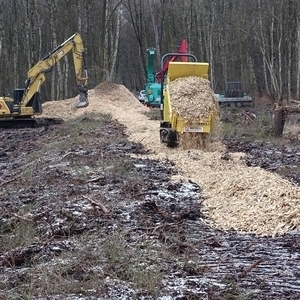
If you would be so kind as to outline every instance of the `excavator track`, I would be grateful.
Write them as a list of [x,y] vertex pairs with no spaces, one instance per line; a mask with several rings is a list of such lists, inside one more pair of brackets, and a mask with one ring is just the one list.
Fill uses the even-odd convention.
[[0,128],[9,129],[30,128],[36,128],[46,126],[50,126],[62,124],[64,123],[64,120],[60,118],[13,118],[9,119],[0,119]]

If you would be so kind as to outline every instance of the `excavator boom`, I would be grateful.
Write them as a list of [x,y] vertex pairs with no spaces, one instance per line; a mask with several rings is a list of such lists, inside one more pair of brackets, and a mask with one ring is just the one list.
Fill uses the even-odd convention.
[[84,107],[88,105],[87,94],[88,89],[86,88],[88,78],[87,73],[85,62],[84,49],[81,37],[78,33],[76,33],[73,35],[64,42],[49,53],[43,58],[34,66],[28,71],[27,75],[28,79],[26,81],[27,87],[22,100],[24,106],[26,106],[32,98],[36,92],[39,92],[40,86],[45,80],[45,73],[51,71],[55,64],[64,57],[72,50],[75,73],[76,84],[79,91],[79,100],[76,107]]

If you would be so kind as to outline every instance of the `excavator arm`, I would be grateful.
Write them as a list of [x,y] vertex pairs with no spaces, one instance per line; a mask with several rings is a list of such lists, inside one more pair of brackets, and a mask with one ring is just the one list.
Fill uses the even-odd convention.
[[53,50],[42,59],[28,71],[25,89],[21,102],[21,105],[25,107],[27,106],[31,106],[38,102],[35,97],[39,97],[40,88],[45,79],[45,73],[50,72],[58,61],[65,57],[68,53],[72,51],[75,71],[75,75],[76,85],[79,91],[79,100],[76,105],[77,108],[84,107],[88,106],[88,100],[87,95],[88,89],[86,85],[88,80],[87,71],[85,64],[85,60],[83,43],[80,34],[76,33],[73,35],[60,45]]

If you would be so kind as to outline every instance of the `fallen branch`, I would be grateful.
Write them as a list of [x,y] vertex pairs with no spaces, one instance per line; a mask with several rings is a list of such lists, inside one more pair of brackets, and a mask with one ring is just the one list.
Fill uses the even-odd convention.
[[82,197],[89,201],[93,206],[95,206],[100,207],[102,211],[106,214],[109,214],[109,211],[103,204],[96,201],[88,197],[89,196],[82,195]]
[[264,133],[262,129],[257,125],[247,113],[243,110],[242,113],[248,121],[249,121],[262,133]]
[[106,178],[102,175],[98,176],[89,180],[87,180],[87,183],[95,182],[99,180],[105,179]]
[[284,109],[289,113],[300,113],[300,105],[296,106],[286,106]]
[[142,192],[138,194],[137,195],[137,196],[150,195],[157,195],[160,193],[157,191],[148,191],[146,192]]
[[300,105],[300,101],[299,100],[295,100],[291,99],[290,101],[291,103],[295,103]]
[[32,222],[34,220],[24,217],[23,217],[14,213],[12,213],[13,216],[20,220],[28,222]]
[[60,156],[60,160],[62,160],[68,156],[72,154],[74,154],[74,152],[68,152],[65,154],[61,157]]
[[15,180],[19,177],[21,176],[17,176],[17,177],[4,181],[0,183],[0,187],[1,186],[5,185]]
[[147,231],[151,231],[151,234],[153,234],[159,229],[166,227],[177,226],[183,222],[182,220],[181,220],[177,222],[167,223],[161,224],[156,226],[144,227],[141,226],[129,229],[128,229],[127,233],[131,232],[132,231],[143,230]]
[[246,277],[251,270],[261,263],[265,261],[264,259],[260,258],[247,268],[245,270],[238,274],[238,277],[241,278]]
[[178,224],[182,223],[182,220],[179,220],[181,221],[170,223],[164,223],[154,227],[152,233],[153,235],[158,229],[163,228],[169,226],[180,225]]

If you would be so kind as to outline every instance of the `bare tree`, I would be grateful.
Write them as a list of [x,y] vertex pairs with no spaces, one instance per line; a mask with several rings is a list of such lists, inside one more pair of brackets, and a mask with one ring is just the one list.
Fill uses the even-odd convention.
[[[1,85],[10,88],[19,85],[29,68],[33,65],[48,51],[75,32],[80,32],[87,50],[87,59],[90,88],[105,80],[110,80],[123,84],[131,90],[140,89],[145,81],[146,55],[146,48],[155,46],[157,55],[156,68],[160,67],[160,59],[165,53],[174,51],[182,39],[187,39],[190,53],[195,54],[199,61],[207,61],[210,65],[210,77],[212,86],[216,92],[222,92],[226,81],[238,79],[242,80],[248,91],[265,93],[277,100],[294,96],[300,98],[300,34],[300,5],[298,0],[223,0],[201,0],[197,1],[187,0],[100,0],[39,0],[13,1],[2,0],[0,8],[0,66],[3,71],[1,77]],[[56,99],[73,96],[76,92],[71,75],[72,67],[66,56],[55,67],[43,86],[45,99]]]

